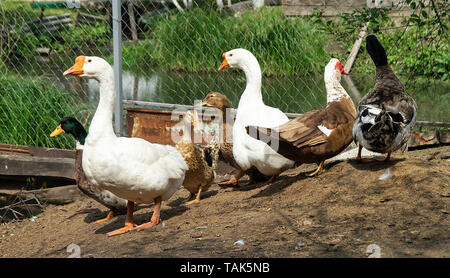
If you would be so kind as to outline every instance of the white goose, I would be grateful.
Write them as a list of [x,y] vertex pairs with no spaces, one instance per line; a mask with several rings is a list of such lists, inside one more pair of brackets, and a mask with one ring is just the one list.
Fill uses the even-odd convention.
[[239,177],[240,179],[250,167],[255,166],[262,174],[273,177],[267,183],[271,183],[278,174],[294,166],[294,161],[287,159],[273,150],[270,146],[263,142],[250,137],[247,133],[245,127],[250,125],[268,128],[279,126],[289,121],[287,117],[283,112],[276,108],[270,107],[264,104],[261,92],[261,82],[262,76],[260,67],[258,62],[252,53],[244,49],[234,49],[222,54],[223,60],[218,71],[231,67],[242,69],[246,76],[246,87],[240,99],[237,110],[235,122],[233,126],[233,155],[237,163],[242,169],[239,174],[229,181],[228,184],[237,186]]
[[[112,68],[103,58],[80,56],[75,59],[75,64],[63,74],[95,79],[99,82],[100,92],[99,104],[92,120],[83,150],[82,167],[89,182],[99,187],[110,191],[116,195],[127,200],[127,215],[124,227],[108,233],[109,236],[121,234],[131,230],[140,230],[149,228],[158,224],[160,220],[160,214],[161,202],[169,199],[182,184],[188,168],[182,156],[173,146],[153,144],[143,139],[135,138],[117,137],[113,131],[112,120],[115,97],[114,76]],[[133,221],[134,202],[141,203],[148,203],[155,202],[154,212],[150,221],[136,227]]]

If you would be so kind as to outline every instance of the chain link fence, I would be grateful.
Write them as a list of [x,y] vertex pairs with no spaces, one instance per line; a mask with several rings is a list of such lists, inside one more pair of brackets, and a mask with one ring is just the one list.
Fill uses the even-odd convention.
[[[235,109],[245,86],[245,75],[239,70],[216,71],[222,61],[221,53],[236,48],[246,48],[254,54],[260,63],[263,73],[263,97],[266,104],[277,107],[286,112],[301,113],[323,107],[326,103],[326,95],[323,80],[323,71],[330,58],[340,53],[345,53],[339,59],[345,63],[349,51],[340,50],[335,38],[316,28],[310,18],[286,17],[281,4],[289,0],[266,0],[264,8],[254,9],[253,4],[261,1],[181,0],[149,0],[135,1],[121,0],[122,25],[123,99],[151,102],[193,105],[195,100],[203,99],[208,92],[215,91],[226,94]],[[1,0],[0,8],[0,143],[66,148],[72,148],[76,145],[69,136],[48,137],[63,116],[74,116],[87,127],[94,113],[98,99],[98,85],[96,81],[70,77],[63,77],[62,73],[73,64],[75,57],[80,55],[99,56],[113,64],[112,13],[112,1],[93,0],[25,1]],[[366,93],[369,84],[357,85],[362,93]],[[432,119],[444,121],[447,114],[443,113]],[[357,32],[354,37],[338,39],[354,42]],[[341,3],[335,0],[333,5]]]

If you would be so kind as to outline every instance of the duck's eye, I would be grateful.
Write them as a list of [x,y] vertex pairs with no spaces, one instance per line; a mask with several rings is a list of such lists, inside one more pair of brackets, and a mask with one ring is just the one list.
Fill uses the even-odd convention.
[[92,60],[90,59],[88,59],[88,62],[92,62]]
[[232,53],[228,55],[231,57],[234,55]]

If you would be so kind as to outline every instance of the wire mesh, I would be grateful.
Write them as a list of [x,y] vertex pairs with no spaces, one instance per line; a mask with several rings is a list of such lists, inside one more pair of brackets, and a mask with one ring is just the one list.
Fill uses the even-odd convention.
[[[324,46],[330,44],[330,36],[312,26],[312,21],[308,18],[284,16],[288,12],[280,6],[294,0],[265,0],[266,7],[253,10],[253,1],[189,0],[121,0],[122,24],[123,99],[192,105],[212,90],[226,94],[235,109],[246,84],[244,74],[238,70],[217,71],[223,52],[236,48],[245,48],[252,52],[259,61],[263,74],[262,94],[266,104],[277,107],[286,112],[301,113],[323,107],[326,103],[326,95],[323,80],[323,70],[330,58],[337,52]],[[73,116],[87,127],[94,112],[98,99],[98,85],[96,81],[62,76],[63,71],[70,67],[78,55],[100,56],[113,64],[112,37],[112,0],[69,0],[25,1],[1,0],[0,5],[0,126],[0,143],[67,148],[74,148],[73,139],[67,136],[49,137],[50,132],[54,129],[63,116]],[[351,5],[362,1],[342,0],[325,1],[321,4],[326,7]],[[368,0],[366,5],[378,5],[380,1]],[[345,61],[347,57],[335,57]],[[355,38],[340,38],[351,40]]]

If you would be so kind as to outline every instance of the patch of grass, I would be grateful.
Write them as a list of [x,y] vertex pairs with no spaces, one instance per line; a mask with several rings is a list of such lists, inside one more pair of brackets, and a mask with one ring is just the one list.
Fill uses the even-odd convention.
[[162,70],[179,70],[187,72],[212,72],[216,71],[221,62],[221,53],[236,48],[244,48],[252,52],[257,58],[265,75],[290,76],[315,72],[321,72],[332,55],[325,49],[327,37],[325,32],[317,29],[305,18],[289,18],[282,16],[281,7],[266,7],[256,10],[247,10],[239,17],[226,17],[215,11],[207,11],[198,8],[182,13],[166,14],[158,20],[151,23],[154,27],[151,34],[152,39],[141,41],[137,46],[131,45],[123,48],[124,69],[138,71],[145,64],[156,65]]
[[50,139],[49,135],[56,127],[60,119],[65,116],[73,115],[77,112],[76,108],[77,98],[73,95],[67,92],[59,90],[44,82],[33,79],[26,79],[12,75],[0,74],[0,124],[2,127],[0,131],[0,142],[6,144],[30,145],[34,146],[60,148],[74,148],[75,144],[73,138],[66,136],[58,136]]

